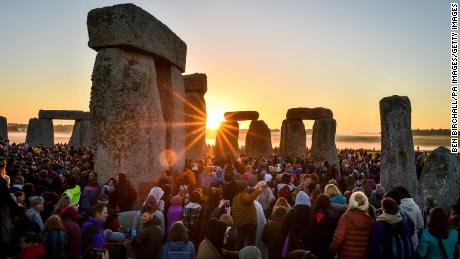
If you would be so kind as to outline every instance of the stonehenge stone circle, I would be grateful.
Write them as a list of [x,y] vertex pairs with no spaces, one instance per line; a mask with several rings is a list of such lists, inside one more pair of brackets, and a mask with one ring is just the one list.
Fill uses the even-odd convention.
[[39,119],[48,119],[69,120],[91,120],[91,116],[90,112],[77,111],[73,110],[40,110],[39,113]]
[[153,56],[156,62],[165,62],[175,66],[183,72],[185,71],[186,57],[187,48],[186,43],[179,38],[176,34],[160,21],[146,11],[133,4],[120,4],[112,6],[94,9],[88,13],[87,24],[89,39],[88,46],[97,51],[106,48],[118,48]]
[[200,73],[195,73],[193,74],[183,75],[183,77],[185,88],[185,92],[194,92],[203,95],[207,92],[207,78],[206,74]]
[[92,131],[96,140],[95,146],[96,150],[94,164],[95,172],[99,174],[99,180],[103,182],[119,173],[124,173],[129,177],[135,188],[144,190],[146,185],[152,186],[156,181],[162,171],[168,167],[165,162],[166,130],[161,107],[160,96],[156,81],[157,77],[155,63],[153,57],[116,48],[107,48],[99,51],[96,57],[92,78],[90,109],[92,116]]
[[315,120],[313,127],[312,143],[311,150],[311,159],[315,162],[321,162],[328,161],[330,165],[335,164],[339,169],[339,163],[335,141],[336,127],[336,123],[335,119],[329,118],[321,118]]
[[167,159],[175,172],[180,172],[183,170],[185,162],[185,120],[184,116],[185,98],[185,94],[184,85],[181,73],[179,69],[173,66],[162,66],[157,68],[157,82],[164,121],[166,126],[166,150],[168,150],[167,155],[171,157]]
[[273,153],[272,148],[271,136],[271,132],[266,123],[262,120],[253,120],[250,124],[249,129],[246,135],[245,150],[245,154],[249,156],[256,157],[260,155],[267,156],[272,156]]
[[205,74],[194,73],[196,74],[184,75],[183,77],[185,89],[185,97],[186,101],[185,104],[185,135],[186,133],[185,141],[186,159],[197,161],[196,160],[204,159],[207,153],[206,136],[206,121],[207,117],[206,110],[206,104],[204,96],[207,90],[207,78]]
[[224,118],[228,121],[236,121],[253,120],[257,120],[259,117],[259,113],[256,111],[234,111],[232,112],[227,112],[224,114]]
[[380,100],[381,141],[381,166],[380,181],[387,191],[397,185],[404,185],[412,195],[414,195],[417,181],[413,143],[411,127],[411,104],[408,96],[400,96],[394,95]]
[[29,120],[26,137],[26,143],[32,146],[41,145],[48,147],[52,146],[54,143],[54,134],[53,123],[51,119],[43,119],[33,118]]
[[229,157],[235,159],[239,154],[239,146],[238,142],[239,132],[239,123],[235,121],[223,121],[220,125],[218,129],[216,137],[215,152],[215,156],[218,157],[225,158]]
[[456,203],[460,194],[460,159],[456,154],[452,154],[448,148],[442,146],[437,148],[430,153],[425,161],[424,167],[416,191],[415,200],[423,211],[427,196],[431,196],[438,202],[437,206],[441,207],[447,211],[450,211],[452,205]]
[[290,157],[288,158],[294,159],[305,156],[306,152],[306,133],[305,126],[302,120],[295,120],[285,119],[282,124],[281,131],[280,148],[279,153],[284,158]]
[[319,107],[313,108],[304,108],[298,107],[300,108],[292,108],[287,111],[286,117],[287,119],[296,120],[316,120],[322,118],[333,118],[333,114],[331,110],[326,108]]
[[0,139],[3,140],[8,140],[8,134],[7,119],[6,117],[0,116]]
[[91,121],[89,120],[76,120],[73,129],[71,137],[69,141],[70,146],[81,147],[91,147],[93,144]]
[[184,113],[185,91],[181,72],[185,71],[186,56],[187,48],[185,43],[165,25],[147,12],[132,4],[122,4],[92,10],[88,13],[87,22],[89,40],[88,46],[98,52],[93,70],[90,109],[92,116],[93,137],[96,141],[95,171],[101,175],[101,182],[118,173],[124,173],[133,180],[136,189],[140,190],[139,198],[146,194],[165,170],[180,171],[184,165],[185,153],[185,124]]

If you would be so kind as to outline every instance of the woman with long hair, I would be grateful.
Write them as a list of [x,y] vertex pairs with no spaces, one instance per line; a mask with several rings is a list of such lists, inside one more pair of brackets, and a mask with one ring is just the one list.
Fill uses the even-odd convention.
[[58,215],[51,215],[45,223],[44,229],[42,235],[45,247],[46,257],[48,259],[67,259],[67,248],[68,242],[67,235],[64,228],[62,221]]
[[454,259],[454,252],[456,244],[458,241],[458,234],[457,230],[449,225],[449,219],[447,213],[440,207],[431,209],[430,213],[429,222],[427,226],[424,230],[418,244],[417,251],[418,255],[422,258],[435,258]]

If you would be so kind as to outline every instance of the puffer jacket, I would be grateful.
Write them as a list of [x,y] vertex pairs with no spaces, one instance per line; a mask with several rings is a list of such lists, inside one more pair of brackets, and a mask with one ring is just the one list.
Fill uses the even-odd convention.
[[372,230],[373,222],[372,218],[368,215],[366,211],[362,211],[357,209],[350,209],[342,215],[334,234],[333,240],[330,246],[330,250],[339,252],[341,259],[368,259],[368,242],[371,231]]

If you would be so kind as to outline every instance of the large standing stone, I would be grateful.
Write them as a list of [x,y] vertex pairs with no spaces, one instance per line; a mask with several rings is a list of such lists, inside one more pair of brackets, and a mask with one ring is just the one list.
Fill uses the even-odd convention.
[[53,124],[52,120],[48,119],[43,119],[33,118],[29,120],[26,138],[26,143],[32,146],[41,145],[48,147],[54,145],[54,131]]
[[91,121],[89,120],[76,120],[73,129],[71,137],[69,141],[69,144],[76,147],[91,147],[93,143],[92,144],[93,139],[92,136]]
[[255,120],[251,122],[246,136],[245,149],[245,154],[252,157],[256,157],[262,155],[267,157],[272,155],[273,153],[271,139],[271,132],[266,123],[262,120]]
[[96,58],[92,78],[90,109],[92,116],[93,135],[96,149],[94,166],[95,172],[101,176],[99,180],[103,182],[119,173],[125,173],[133,184],[135,189],[141,191],[150,187],[159,179],[160,175],[167,167],[165,156],[165,138],[166,134],[160,100],[160,96],[156,81],[157,77],[154,59],[148,56],[114,48],[107,48],[99,51]]
[[202,94],[195,92],[187,92],[186,95],[185,116],[186,126],[186,159],[192,160],[196,161],[205,158],[207,152],[206,139],[206,103],[204,98]]
[[200,73],[193,73],[195,74],[183,75],[184,84],[185,88],[185,92],[194,92],[199,93],[203,95],[207,92],[207,78],[206,74]]
[[427,196],[431,196],[438,202],[438,206],[443,208],[447,211],[449,211],[452,205],[456,203],[460,194],[460,159],[456,154],[452,154],[448,148],[441,146],[431,152],[425,161],[422,173],[416,191],[416,200],[420,207],[423,209]]
[[98,51],[104,48],[114,47],[146,54],[154,56],[156,61],[168,63],[178,67],[181,71],[185,71],[186,55],[187,46],[178,36],[165,25],[149,13],[134,4],[121,4],[112,6],[94,9],[88,13],[87,24],[89,39],[88,46]]
[[319,107],[313,108],[304,108],[298,107],[300,108],[293,108],[289,109],[286,115],[287,120],[288,119],[299,120],[316,120],[322,118],[332,118],[333,114],[331,110],[326,108]]
[[411,127],[411,105],[408,96],[395,96],[387,97],[380,100],[381,137],[381,164],[380,181],[384,187],[388,190],[397,185],[402,185],[406,187],[413,196],[414,194],[417,181],[413,143]]
[[257,120],[259,116],[259,113],[256,111],[234,111],[232,112],[228,112],[224,113],[224,118],[228,121],[236,121],[253,120]]
[[8,134],[7,119],[6,117],[0,116],[0,139],[3,140],[8,140]]
[[328,161],[330,165],[334,164],[339,166],[339,163],[335,141],[336,127],[336,123],[335,119],[329,118],[323,118],[315,120],[313,127],[312,142],[311,153],[311,157],[314,162],[321,162]]
[[225,158],[229,157],[233,159],[237,157],[239,154],[238,135],[239,137],[239,126],[238,122],[228,122],[226,121],[221,123],[218,129],[216,137],[215,152],[215,156],[218,157]]
[[162,107],[163,117],[166,124],[166,148],[168,152],[170,166],[175,169],[176,172],[180,172],[183,170],[185,161],[185,126],[184,109],[186,100],[185,97],[184,84],[180,70],[173,66],[162,66],[157,68],[157,82],[160,95],[160,99]]
[[304,124],[302,120],[296,120],[284,119],[282,125],[281,129],[280,150],[280,155],[284,158],[288,157],[292,159],[296,159],[300,157],[303,158],[306,153],[306,132]]

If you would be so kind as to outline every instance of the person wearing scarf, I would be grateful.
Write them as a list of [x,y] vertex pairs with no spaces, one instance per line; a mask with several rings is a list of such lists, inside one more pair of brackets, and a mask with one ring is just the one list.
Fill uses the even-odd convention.
[[384,198],[381,203],[383,213],[377,217],[376,221],[373,225],[369,245],[369,254],[378,259],[391,258],[414,258],[413,247],[411,236],[411,231],[410,226],[407,221],[402,220],[397,203],[392,198]]

